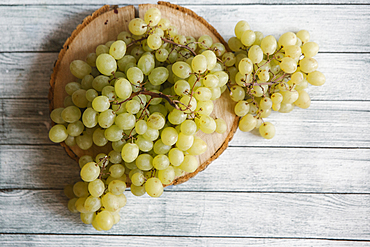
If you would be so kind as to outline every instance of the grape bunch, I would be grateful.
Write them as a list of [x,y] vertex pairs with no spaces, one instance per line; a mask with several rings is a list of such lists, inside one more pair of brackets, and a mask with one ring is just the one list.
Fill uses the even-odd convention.
[[308,84],[322,85],[326,78],[316,70],[317,62],[312,57],[318,53],[318,44],[309,41],[309,33],[303,30],[295,34],[291,32],[283,34],[278,41],[271,35],[264,37],[262,33],[252,31],[246,21],[239,21],[235,28],[236,37],[229,39],[228,48],[221,43],[214,43],[210,36],[204,35],[198,38],[181,35],[168,19],[162,17],[158,8],[151,8],[145,14],[144,19],[136,18],[129,21],[129,31],[122,31],[115,40],[97,46],[95,52],[87,55],[85,61],[75,60],[70,65],[70,71],[77,78],[75,82],[70,82],[64,87],[67,94],[64,100],[64,107],[54,109],[49,116],[55,124],[49,131],[50,140],[57,143],[63,142],[69,146],[77,146],[83,150],[88,150],[94,145],[98,147],[109,147],[109,152],[98,152],[95,156],[85,155],[79,159],[81,181],[66,187],[64,192],[69,199],[68,208],[71,212],[80,213],[82,222],[93,225],[96,230],[108,230],[120,220],[119,211],[126,204],[125,189],[129,184],[132,195],[139,196],[146,194],[152,197],[159,197],[163,192],[163,187],[172,183],[175,178],[195,171],[199,165],[198,156],[206,151],[207,143],[195,134],[200,131],[206,134],[225,133],[229,127],[220,116],[213,117],[214,103],[225,91],[235,103],[235,114],[240,117],[239,129],[243,131],[258,129],[262,137],[269,139],[275,135],[275,129],[272,124],[263,120],[270,115],[271,111],[289,112],[296,106],[307,109],[311,99],[304,90]]

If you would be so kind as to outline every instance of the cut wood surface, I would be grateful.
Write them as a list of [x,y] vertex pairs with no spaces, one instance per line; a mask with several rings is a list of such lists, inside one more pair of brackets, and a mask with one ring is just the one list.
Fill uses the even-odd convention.
[[[172,2],[190,9],[210,23],[227,40],[233,35],[235,23],[244,18],[253,29],[278,37],[286,31],[310,30],[311,40],[320,44],[320,53],[316,56],[320,69],[328,79],[322,87],[308,87],[312,102],[310,109],[296,109],[288,114],[274,114],[265,120],[275,123],[277,133],[273,140],[263,140],[256,132],[248,133],[237,131],[227,150],[204,171],[181,185],[166,187],[162,198],[135,197],[126,191],[128,202],[121,212],[121,222],[110,232],[98,232],[80,222],[79,215],[70,213],[66,207],[67,199],[63,194],[62,187],[79,179],[79,169],[75,161],[69,158],[61,146],[48,141],[48,130],[50,126],[48,99],[49,81],[58,53],[67,39],[84,18],[104,5],[98,0],[18,0],[1,0],[0,5],[0,241],[0,246],[210,246],[370,246],[370,130],[370,89],[368,81],[370,74],[370,4],[368,0],[296,0],[256,0],[252,1],[206,0],[193,1],[177,0]],[[156,4],[153,0],[143,2],[111,0],[107,3],[121,6],[133,5],[137,8],[144,3]]]

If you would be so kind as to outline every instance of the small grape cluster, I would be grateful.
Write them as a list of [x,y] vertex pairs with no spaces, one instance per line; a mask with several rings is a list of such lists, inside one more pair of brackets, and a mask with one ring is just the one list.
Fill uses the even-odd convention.
[[199,38],[181,35],[168,19],[162,17],[158,8],[151,8],[145,14],[144,20],[137,17],[129,22],[129,32],[124,31],[119,34],[116,40],[97,46],[95,52],[88,54],[85,61],[75,60],[70,65],[70,71],[78,79],[65,85],[65,90],[68,95],[64,100],[64,107],[54,109],[50,115],[55,125],[49,130],[49,138],[56,143],[64,142],[69,146],[77,146],[83,150],[88,150],[94,145],[98,147],[112,147],[109,153],[100,152],[94,157],[86,154],[79,159],[81,181],[65,187],[65,193],[70,199],[68,205],[69,211],[81,213],[81,220],[99,230],[108,230],[120,220],[119,211],[126,203],[124,192],[128,183],[133,194],[139,196],[147,194],[152,197],[159,197],[163,192],[163,187],[172,183],[175,178],[195,171],[199,165],[198,156],[207,150],[207,143],[195,134],[200,130],[206,134],[225,133],[229,127],[222,118],[213,117],[214,102],[227,90],[235,103],[235,115],[240,116],[239,129],[245,132],[258,128],[262,136],[268,139],[274,137],[275,129],[271,123],[262,121],[273,111],[290,112],[295,105],[307,109],[311,100],[304,90],[308,84],[322,85],[326,78],[316,70],[317,62],[312,57],[318,53],[318,44],[308,41],[309,35],[307,31],[283,34],[278,41],[272,36],[263,37],[262,33],[251,31],[246,21],[240,21],[235,28],[236,37],[232,37],[228,42],[231,52],[221,43],[214,43],[210,36],[204,35]]
[[316,86],[322,86],[325,82],[325,76],[319,71],[317,71],[318,65],[317,61],[313,57],[319,52],[319,47],[317,43],[309,41],[310,36],[308,31],[302,30],[296,33],[288,32],[280,36],[278,40],[272,35],[264,36],[261,32],[251,30],[247,22],[242,20],[237,23],[235,27],[235,37],[229,38],[228,45],[233,52],[225,53],[222,58],[230,75],[231,85],[230,87],[231,99],[237,102],[235,106],[235,114],[241,117],[239,124],[239,130],[246,132],[258,128],[261,136],[267,139],[273,138],[275,134],[275,126],[271,123],[262,120],[271,114],[272,110],[284,113],[290,112],[297,106],[304,109],[309,107],[311,102],[310,97],[305,90],[309,84]]

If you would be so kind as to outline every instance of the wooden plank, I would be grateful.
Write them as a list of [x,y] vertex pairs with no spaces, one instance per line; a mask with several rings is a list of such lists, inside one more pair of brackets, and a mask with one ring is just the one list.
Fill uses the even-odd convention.
[[[247,19],[253,30],[261,30],[267,35],[280,36],[283,32],[305,29],[309,30],[313,41],[316,41],[324,52],[370,52],[370,41],[369,37],[370,23],[370,5],[330,5],[294,5],[261,5],[226,5],[221,8],[217,5],[187,5],[186,7],[194,11],[212,24],[222,36],[228,39],[233,35],[233,28],[239,19]],[[84,17],[90,14],[100,6],[90,5],[31,5],[25,6],[19,5],[11,6],[5,5],[0,8],[0,29],[2,40],[0,47],[0,52],[13,51],[58,51],[67,38]],[[335,28],[335,35],[331,34]],[[272,18],[270,13],[274,13]]]
[[[147,196],[136,198],[127,193],[128,204],[121,211],[121,222],[108,232],[99,232],[99,234],[153,236],[178,236],[199,237],[203,236],[234,237],[317,238],[348,240],[370,240],[369,223],[370,208],[368,206],[370,202],[370,195],[334,194],[234,193],[172,192],[155,199]],[[45,234],[97,234],[93,228],[80,223],[78,214],[71,214],[66,208],[67,199],[62,195],[63,191],[26,190],[0,191],[0,233]]]
[[[369,159],[370,155],[370,149],[329,149],[324,152],[320,149],[298,148],[275,148],[271,149],[261,148],[251,148],[229,147],[223,154],[210,165],[207,169],[185,183],[180,185],[167,187],[166,191],[203,191],[234,192],[279,192],[332,193],[370,193],[370,187],[367,182],[370,175]],[[4,165],[0,171],[0,189],[16,189],[20,188],[35,189],[63,189],[65,185],[79,181],[79,169],[77,164],[67,156],[61,146],[29,146],[17,145],[15,146],[0,146],[0,159]],[[13,157],[17,157],[17,165],[10,165],[15,162]]]
[[[366,4],[370,3],[366,0],[348,0],[346,1],[342,0],[338,1],[334,0],[323,0],[325,1],[317,0],[280,0],[276,1],[272,0],[256,0],[247,2],[242,0],[235,0],[231,1],[225,0],[200,0],[195,3],[192,1],[191,5],[197,4],[198,5],[216,5],[239,4],[247,5],[260,4],[278,5],[285,4],[318,4],[322,5],[327,4]],[[55,5],[60,5],[62,2],[55,0],[28,0],[24,1],[20,0],[3,0],[0,5],[15,5],[26,4],[28,5],[32,4]],[[143,1],[131,0],[120,1],[118,0],[111,0],[108,4],[115,4],[119,5],[126,4],[141,4]],[[103,4],[98,0],[82,0],[78,2],[79,5],[90,5],[94,4],[98,5]],[[180,4],[184,6],[189,5],[189,1],[183,0],[174,0],[170,3],[176,4]],[[72,0],[63,0],[62,5],[75,5],[76,2]],[[159,1],[155,0],[146,0],[145,3],[155,4]]]
[[[313,101],[310,108],[306,109],[294,109],[290,114],[285,114],[274,112],[265,120],[272,122],[276,127],[276,135],[272,140],[268,140],[261,138],[256,130],[247,133],[237,132],[229,146],[264,147],[358,147],[366,148],[370,146],[369,140],[370,136],[369,128],[370,122],[369,101],[358,102],[344,101]],[[1,118],[2,123],[0,144],[51,144],[48,138],[48,129],[50,125],[48,101],[43,99],[34,99],[30,100],[20,99],[0,99],[2,106]],[[352,122],[356,119],[356,123]]]
[[[367,78],[370,78],[370,63],[368,58],[368,54],[342,54],[320,53],[316,56],[319,63],[319,70],[323,72],[327,77],[327,81],[323,86],[319,87],[310,86],[308,89],[313,100],[370,100],[370,87],[367,86]],[[0,82],[0,98],[47,98],[49,87],[49,82],[54,63],[57,58],[57,53],[0,53],[0,70],[2,73],[2,79]],[[361,73],[352,73],[359,68],[363,68]],[[332,65],[335,60],[335,66]]]
[[132,246],[139,247],[156,246],[171,247],[175,246],[179,247],[184,246],[231,246],[246,246],[271,247],[284,246],[297,247],[308,246],[337,247],[346,247],[351,246],[356,247],[369,246],[369,242],[365,241],[346,241],[310,239],[282,239],[260,238],[228,238],[218,237],[214,238],[210,237],[160,237],[152,236],[148,237],[134,236],[115,236],[93,235],[83,236],[85,235],[52,235],[24,234],[20,235],[4,234],[0,234],[0,244],[5,247],[8,246],[22,246],[26,245],[49,246],[120,246]]

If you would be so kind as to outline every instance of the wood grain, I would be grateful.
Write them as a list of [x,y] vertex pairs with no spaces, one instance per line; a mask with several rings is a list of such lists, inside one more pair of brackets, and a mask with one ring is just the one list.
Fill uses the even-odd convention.
[[[165,191],[242,192],[252,192],[337,193],[370,193],[368,182],[370,171],[369,162],[363,157],[370,157],[370,149],[327,149],[324,153],[321,149],[313,148],[256,148],[230,147],[205,170],[184,184],[167,187]],[[0,189],[63,189],[65,185],[79,181],[79,168],[76,162],[70,159],[61,147],[57,145],[48,146],[44,145],[35,146],[21,145],[2,145],[0,149],[0,156],[3,166],[0,170]],[[23,165],[14,165],[14,157],[18,157],[16,162]]]
[[[276,137],[270,140],[266,140],[260,137],[256,131],[246,133],[238,131],[229,145],[233,146],[256,147],[325,147],[369,148],[370,144],[369,120],[370,118],[370,101],[314,101],[309,109],[294,109],[291,113],[285,114],[273,112],[267,119],[275,125],[277,130]],[[50,125],[48,102],[44,99],[0,99],[2,107],[2,111],[0,112],[2,128],[0,130],[1,139],[0,144],[52,144],[48,137],[48,129]],[[352,122],[356,119],[356,125]]]
[[[370,195],[307,194],[245,193],[168,192],[156,200],[146,195],[138,198],[129,193],[125,193],[129,202],[121,211],[121,221],[108,232],[99,232],[99,234],[149,236],[168,236],[209,237],[213,236],[226,237],[246,237],[307,238],[321,238],[347,240],[370,240],[369,223],[370,208],[368,206],[370,202]],[[35,191],[13,190],[0,192],[0,233],[7,233],[19,232],[25,234],[37,234],[41,233],[50,234],[97,234],[96,230],[91,227],[80,222],[79,215],[70,213],[65,209],[67,200],[62,191],[57,190],[53,191],[39,190]]]
[[[278,37],[285,32],[306,29],[311,32],[311,39],[319,44],[321,52],[370,52],[370,18],[368,14],[370,10],[370,5],[316,5],[236,5],[230,3],[221,7],[218,5],[189,5],[185,6],[204,18],[227,40],[233,35],[233,28],[240,19],[246,19],[253,30],[261,30],[266,35],[273,35]],[[6,25],[0,25],[0,33],[2,33],[2,40],[0,44],[0,52],[13,51],[59,51],[62,47],[64,42],[75,28],[87,16],[101,6],[99,2],[99,6],[89,5],[37,5],[25,6],[21,5],[11,6],[0,6],[0,23],[11,23],[11,28]]]
[[[319,64],[319,68],[325,75],[327,80],[324,86],[319,87],[309,86],[308,90],[312,100],[319,100],[352,101],[356,100],[361,101],[366,100],[370,100],[370,88],[363,82],[370,78],[370,63],[368,54],[363,54],[319,53],[316,57]],[[0,53],[0,70],[2,73],[2,80],[0,80],[0,98],[47,98],[49,87],[48,83],[52,72],[54,62],[56,61],[58,54],[54,53]],[[351,73],[361,68],[361,73]]]
[[214,247],[235,246],[270,247],[287,246],[294,247],[311,246],[334,247],[346,247],[350,246],[357,247],[369,246],[369,241],[346,241],[319,239],[286,239],[264,238],[247,238],[213,237],[164,237],[116,236],[92,235],[85,236],[83,235],[50,235],[28,234],[17,235],[9,234],[0,234],[0,244],[3,246],[21,246],[27,243],[28,245],[47,246],[87,246],[123,246],[132,246],[139,247],[156,246],[171,247],[175,246],[179,247],[198,246],[210,246]]

